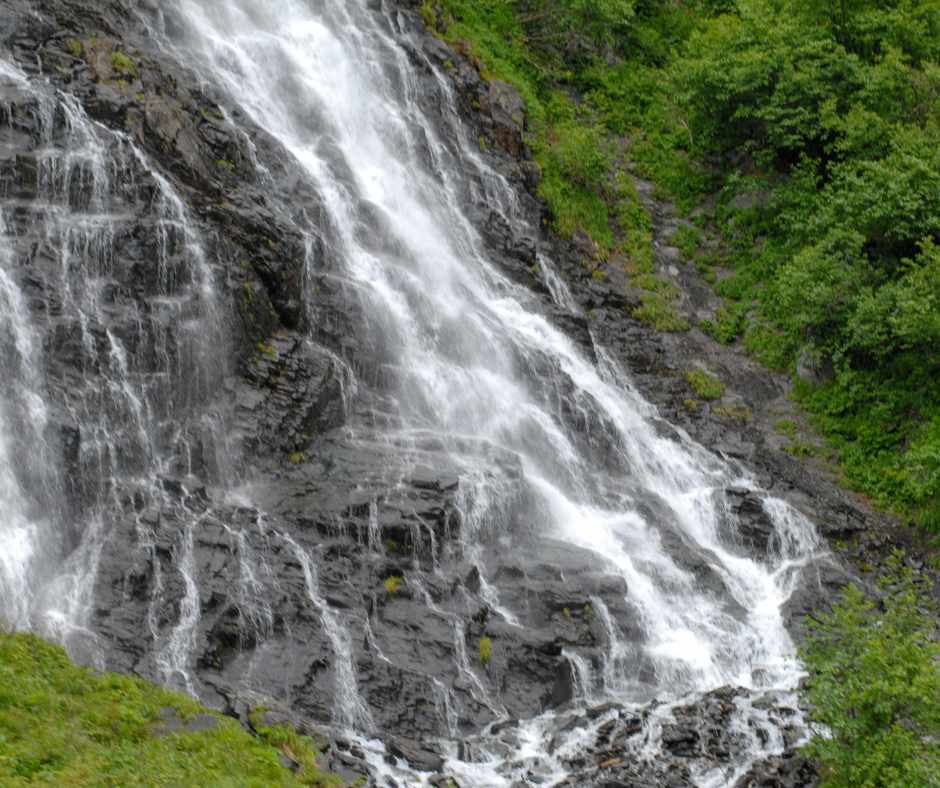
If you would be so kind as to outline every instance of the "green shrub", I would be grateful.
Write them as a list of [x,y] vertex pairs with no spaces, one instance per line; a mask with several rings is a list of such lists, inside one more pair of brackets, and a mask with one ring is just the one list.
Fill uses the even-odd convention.
[[404,581],[401,576],[390,576],[384,580],[383,584],[387,593],[390,595],[395,595]]
[[860,786],[903,788],[940,785],[940,646],[935,639],[936,610],[925,589],[919,588],[915,574],[894,559],[888,580],[882,583],[883,600],[877,605],[854,585],[847,588],[831,613],[810,624],[812,632],[802,653],[809,673],[808,694],[814,719],[827,728],[829,736],[817,736],[806,750],[820,761],[825,788],[856,788]]
[[725,387],[718,377],[700,368],[695,368],[686,372],[685,379],[695,393],[702,399],[708,401],[712,401],[720,399],[724,393]]

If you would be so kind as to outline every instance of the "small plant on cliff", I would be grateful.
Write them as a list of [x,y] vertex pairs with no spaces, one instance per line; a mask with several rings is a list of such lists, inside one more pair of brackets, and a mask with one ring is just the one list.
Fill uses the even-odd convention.
[[250,714],[251,726],[261,741],[280,752],[296,765],[296,773],[300,783],[321,788],[337,788],[343,784],[338,778],[332,775],[325,775],[320,772],[317,763],[319,755],[317,747],[311,738],[301,735],[290,725],[282,724],[266,725],[264,709],[258,708]]
[[480,638],[479,645],[479,658],[481,663],[485,666],[488,664],[492,656],[492,641],[490,637],[484,635]]
[[389,595],[395,595],[404,581],[401,576],[390,576],[384,580],[384,587]]
[[117,74],[137,79],[139,76],[139,71],[137,66],[131,58],[126,54],[118,50],[111,53],[110,60],[112,68]]
[[428,29],[434,31],[437,25],[437,11],[432,0],[423,0],[419,8],[419,12],[424,22]]
[[641,304],[633,310],[632,315],[635,319],[660,331],[672,333],[680,333],[688,331],[690,327],[689,322],[678,313],[672,303],[670,298],[666,297],[660,293],[646,293],[641,296]]
[[699,232],[693,227],[685,225],[681,225],[676,231],[672,241],[675,246],[680,249],[684,259],[689,260],[693,259],[701,243],[701,238]]
[[847,587],[831,613],[809,623],[812,631],[803,654],[809,675],[808,694],[815,720],[828,730],[808,744],[807,753],[820,760],[824,788],[940,786],[940,645],[936,640],[936,608],[912,569],[903,567],[897,555],[889,563],[889,573],[881,584],[884,596],[879,605],[854,585]]
[[685,376],[687,382],[696,394],[702,399],[708,401],[719,400],[724,393],[724,386],[720,380],[714,375],[700,368],[688,370]]
[[67,38],[64,42],[64,50],[76,59],[81,59],[84,54],[84,47],[80,40],[73,38]]

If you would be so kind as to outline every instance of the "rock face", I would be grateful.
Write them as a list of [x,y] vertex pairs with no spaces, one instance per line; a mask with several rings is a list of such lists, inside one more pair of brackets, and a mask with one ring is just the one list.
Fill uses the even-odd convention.
[[[614,641],[641,644],[644,629],[622,576],[597,565],[596,555],[547,538],[536,539],[519,456],[463,435],[461,450],[477,452],[489,470],[482,484],[500,504],[467,500],[452,454],[437,435],[398,440],[388,351],[358,329],[373,317],[353,286],[338,274],[335,229],[321,217],[323,200],[277,142],[155,45],[147,30],[160,13],[156,3],[0,0],[0,53],[9,52],[21,76],[0,79],[0,200],[18,282],[40,336],[50,410],[47,442],[58,456],[63,521],[102,529],[87,551],[77,550],[83,534],[64,532],[58,550],[92,573],[93,587],[69,594],[86,613],[81,631],[59,632],[85,658],[184,688],[247,722],[249,709],[262,706],[314,731],[331,724],[328,763],[351,779],[366,772],[361,744],[335,732],[347,726],[380,734],[388,756],[437,773],[452,754],[437,739],[461,740],[459,757],[516,748],[525,736],[516,722],[556,710],[547,738],[572,785],[693,785],[693,768],[722,768],[762,740],[762,718],[790,714],[789,699],[772,698],[759,715],[730,687],[675,709],[575,708],[595,687],[583,687],[572,652],[598,677],[616,659],[639,693],[653,693],[656,678],[639,651],[614,654]],[[512,224],[476,193],[465,206],[495,266],[531,291],[532,304],[594,361],[601,345],[628,368],[643,394],[702,443],[756,473],[763,485],[814,516],[824,534],[839,538],[866,528],[866,512],[768,446],[759,431],[692,415],[680,406],[687,393],[668,371],[696,352],[628,319],[629,293],[591,278],[578,244],[520,229],[540,226],[543,208],[534,196],[539,170],[527,157],[524,102],[508,84],[484,81],[471,61],[420,30],[419,17],[401,4],[392,21],[418,71],[429,119],[441,119],[434,66],[449,74],[471,134],[486,140],[488,162],[518,188],[520,213],[529,223]],[[741,555],[760,556],[786,549],[757,496],[733,487],[719,494],[736,526],[734,541]],[[787,743],[736,781],[740,787],[811,785],[812,773]],[[707,593],[731,598],[710,557],[664,526],[663,549]],[[822,603],[849,575],[823,561],[788,606],[791,624]],[[579,311],[560,308],[538,263],[540,252],[555,259]],[[659,726],[666,756],[659,764],[637,760],[635,747],[651,725]],[[586,426],[578,448],[600,468],[613,456]],[[558,375],[559,418],[576,425],[581,417]],[[518,359],[533,379],[556,377],[548,360]],[[588,730],[582,751],[564,750],[565,733]],[[367,229],[383,244],[379,210]],[[742,619],[747,613],[729,601],[727,616]],[[531,783],[548,778],[533,765]]]

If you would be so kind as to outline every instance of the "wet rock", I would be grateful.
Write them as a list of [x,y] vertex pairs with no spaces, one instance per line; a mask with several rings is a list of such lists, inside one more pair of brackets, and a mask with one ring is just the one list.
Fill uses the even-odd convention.
[[491,132],[496,144],[512,157],[519,157],[524,151],[523,133],[525,126],[526,109],[524,102],[516,89],[512,85],[494,79],[489,84],[484,100],[480,102],[480,112],[488,116],[492,124]]
[[828,609],[844,588],[855,580],[852,574],[833,560],[820,560],[813,565],[804,577],[804,582],[794,592],[784,605],[782,611],[785,623],[799,637],[807,631],[807,617],[816,612]]
[[745,488],[729,488],[726,492],[726,498],[732,518],[729,522],[736,531],[733,535],[753,556],[768,556],[779,548],[779,540],[776,534],[776,528],[757,495]]
[[790,753],[786,755],[772,757],[760,762],[753,767],[735,783],[734,788],[815,788],[819,783],[818,771],[814,763],[797,754]]
[[416,741],[395,737],[390,737],[387,743],[387,750],[394,757],[403,759],[407,763],[421,771],[438,772],[444,767],[444,760],[441,756],[432,750]]

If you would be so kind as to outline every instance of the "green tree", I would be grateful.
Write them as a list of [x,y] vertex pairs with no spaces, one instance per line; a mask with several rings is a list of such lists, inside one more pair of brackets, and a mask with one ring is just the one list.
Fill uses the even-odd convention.
[[814,719],[825,728],[808,747],[808,754],[819,759],[825,788],[904,788],[940,786],[940,645],[936,640],[936,612],[913,572],[894,557],[888,579],[882,583],[883,596],[880,605],[866,596],[856,585],[849,586],[831,612],[812,623],[813,631],[805,648],[804,656],[809,675],[808,691]]

